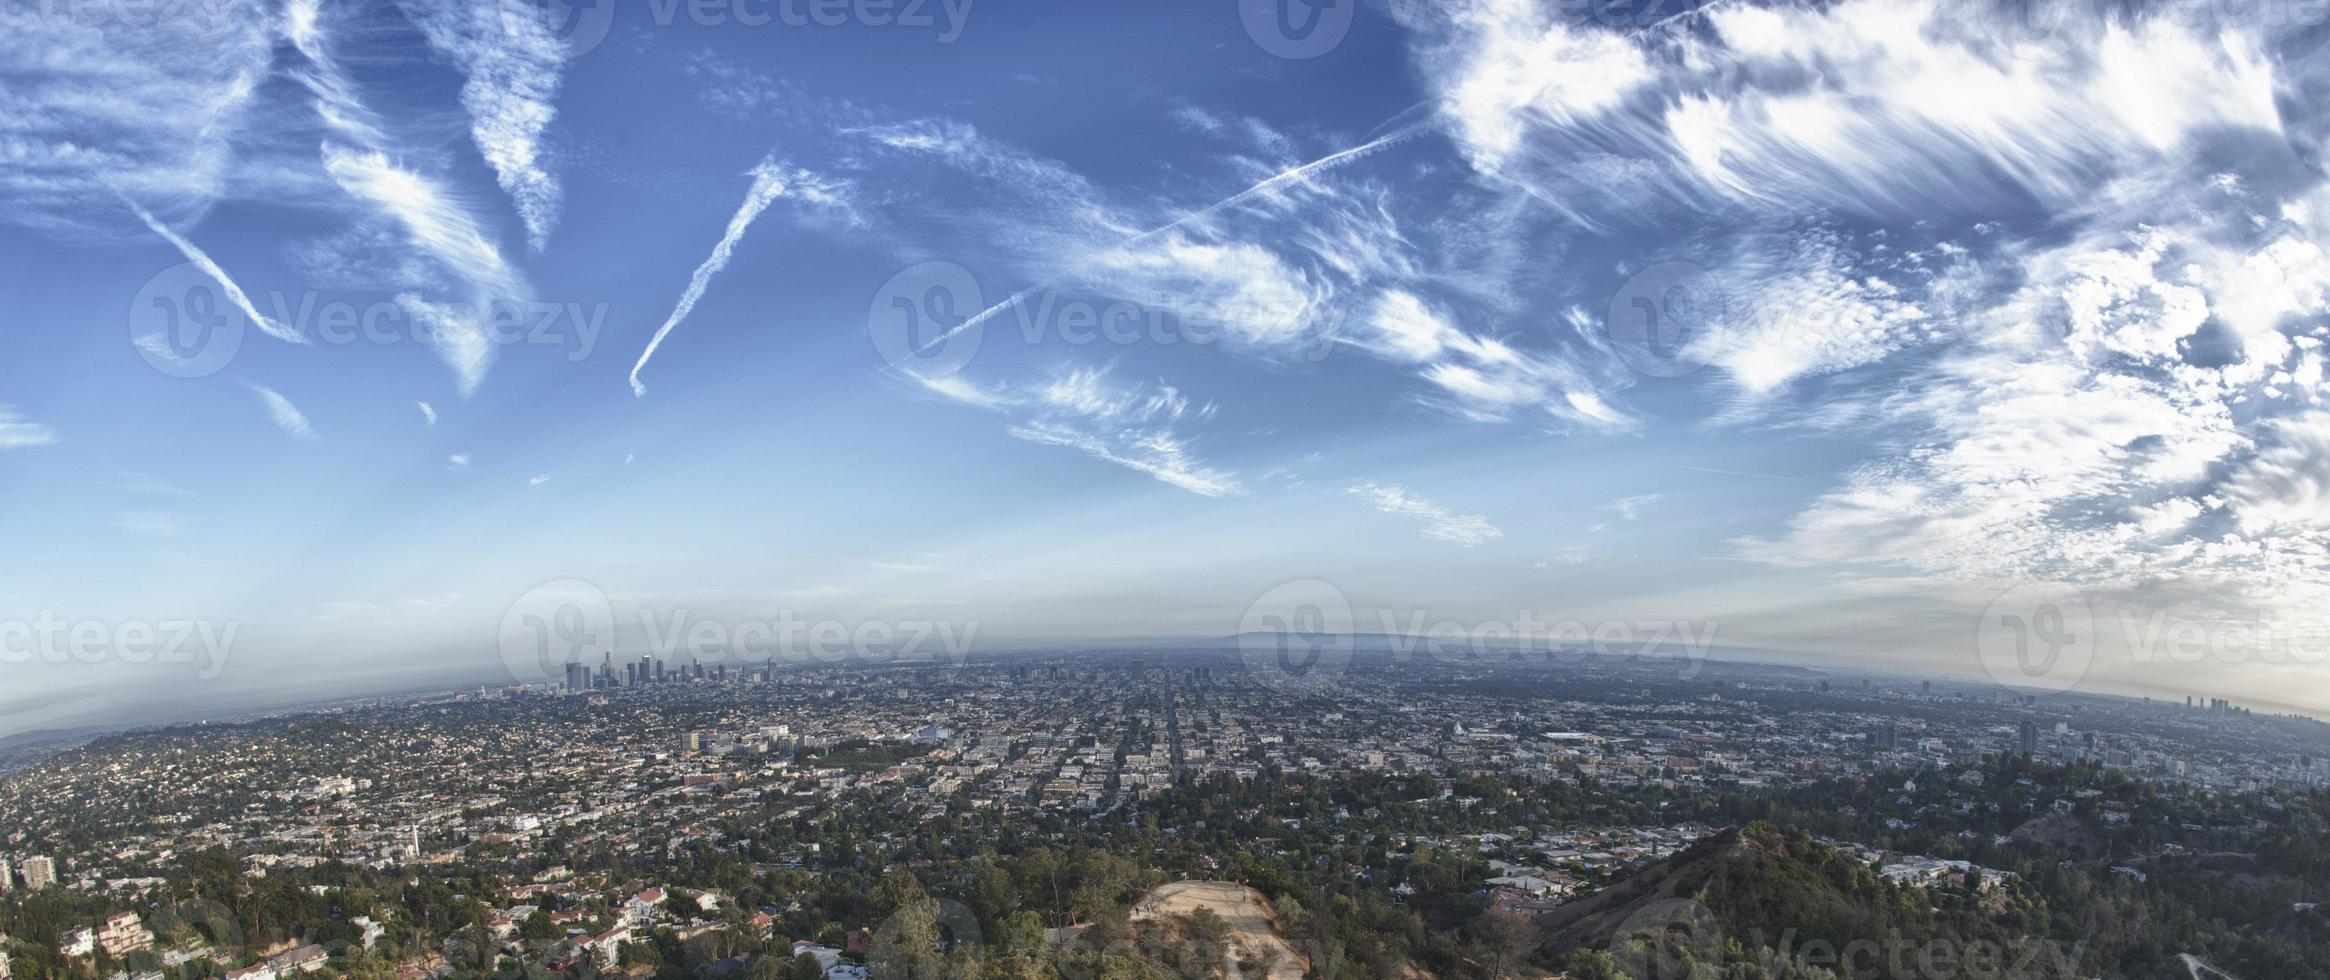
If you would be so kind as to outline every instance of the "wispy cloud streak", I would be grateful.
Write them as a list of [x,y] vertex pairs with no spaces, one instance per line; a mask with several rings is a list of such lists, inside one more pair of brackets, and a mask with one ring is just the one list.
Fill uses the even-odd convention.
[[642,371],[669,334],[692,313],[714,277],[724,270],[732,259],[735,249],[753,222],[775,201],[788,191],[788,173],[771,157],[762,160],[750,173],[753,181],[744,201],[732,217],[722,238],[707,258],[695,271],[685,291],[669,317],[653,336],[630,372],[629,381],[636,397],[643,397],[646,389],[640,378]]
[[295,345],[307,343],[298,332],[260,313],[243,289],[204,251],[166,225],[141,206],[123,199],[125,203],[147,227],[172,245],[188,260],[200,268],[217,283],[236,307],[243,311],[264,333]]
[[559,219],[564,196],[562,184],[544,161],[543,136],[557,115],[556,102],[563,80],[565,52],[561,39],[553,33],[545,9],[533,0],[410,0],[402,6],[433,47],[459,64],[467,76],[461,102],[470,116],[472,139],[526,224],[531,249],[543,250]]
[[1470,548],[1503,537],[1503,531],[1483,517],[1475,515],[1460,515],[1432,502],[1412,495],[1400,486],[1364,482],[1351,485],[1344,492],[1368,501],[1381,512],[1418,521],[1423,525],[1425,537]]
[[248,388],[259,397],[273,422],[285,432],[302,441],[315,442],[317,437],[307,417],[283,395],[271,388],[256,384],[247,384]]
[[59,441],[54,428],[48,425],[31,421],[6,405],[0,405],[0,450],[27,448],[49,445]]

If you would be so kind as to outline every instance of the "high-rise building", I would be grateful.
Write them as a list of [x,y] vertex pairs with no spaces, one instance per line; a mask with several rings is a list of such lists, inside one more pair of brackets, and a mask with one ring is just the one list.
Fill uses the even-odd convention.
[[13,869],[7,860],[0,860],[0,894],[6,894],[13,890],[14,886],[13,875]]
[[1880,750],[1896,750],[1899,745],[1899,736],[1898,725],[1892,722],[1888,722],[1871,729],[1868,738],[1873,748]]
[[2039,733],[2039,729],[2036,723],[2030,720],[2026,720],[2021,723],[2019,732],[2018,747],[2019,752],[2026,757],[2035,756],[2037,752]]
[[54,860],[46,857],[33,857],[25,859],[22,870],[25,886],[28,891],[38,891],[55,883],[56,879]]
[[572,662],[566,665],[565,686],[568,694],[581,694],[589,688],[589,676],[587,667],[579,662]]

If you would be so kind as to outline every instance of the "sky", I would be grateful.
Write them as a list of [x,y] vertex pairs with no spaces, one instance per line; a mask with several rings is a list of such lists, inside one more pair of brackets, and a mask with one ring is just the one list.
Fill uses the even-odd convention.
[[1205,4],[1010,0],[8,0],[0,5],[0,622],[0,732],[157,720],[428,685],[542,681],[564,657],[964,656],[1017,648],[1204,639],[1283,628],[1649,645],[1695,636],[1745,657],[1993,683],[2014,691],[2227,697],[2268,710],[2330,709],[2330,409],[2325,405],[2327,8],[2277,0],[2135,3],[1224,0]]

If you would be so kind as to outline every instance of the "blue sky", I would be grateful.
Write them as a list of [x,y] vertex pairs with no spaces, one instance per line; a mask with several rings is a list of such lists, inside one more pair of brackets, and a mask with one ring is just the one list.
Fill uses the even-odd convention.
[[[508,681],[502,628],[544,582],[582,581],[613,610],[728,624],[759,619],[974,624],[981,648],[1235,634],[1283,583],[1326,582],[1360,623],[1691,623],[1778,658],[2060,689],[2225,696],[2311,711],[2327,706],[2330,425],[2322,369],[2330,200],[2323,187],[2323,30],[2302,4],[2048,5],[2022,11],[1926,0],[1595,7],[1535,0],[1293,6],[1288,34],[1269,3],[581,4],[544,9],[523,0],[193,0],[176,6],[85,1],[0,6],[0,313],[10,347],[0,372],[0,604],[4,730],[135,719],[442,682]],[[216,668],[131,654],[141,625],[227,633]],[[2031,626],[2068,661],[2000,670],[1999,651]],[[76,654],[32,631],[41,622],[97,638]]]

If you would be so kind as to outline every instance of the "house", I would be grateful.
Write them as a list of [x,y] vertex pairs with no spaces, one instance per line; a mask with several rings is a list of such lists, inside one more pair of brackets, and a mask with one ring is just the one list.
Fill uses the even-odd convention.
[[324,968],[328,961],[328,953],[319,945],[310,944],[272,957],[268,962],[276,977],[312,973]]
[[60,953],[67,958],[79,958],[93,956],[97,947],[96,934],[94,930],[82,928],[69,932],[59,946]]
[[628,899],[625,905],[625,915],[635,922],[645,922],[652,918],[657,910],[664,904],[667,898],[666,892],[660,888],[651,888],[642,891]]
[[142,924],[138,916],[132,912],[123,912],[110,917],[96,933],[96,941],[112,958],[119,959],[135,951],[150,948],[153,942],[153,936]]
[[1485,884],[1498,888],[1506,888],[1521,892],[1536,898],[1542,898],[1567,890],[1563,884],[1539,876],[1522,874],[1505,876],[1489,879]]
[[602,966],[612,966],[616,964],[620,946],[631,939],[633,934],[630,927],[620,925],[581,944],[582,948],[588,950],[597,957]]
[[793,945],[795,957],[805,952],[813,956],[823,971],[826,980],[868,980],[868,967],[846,963],[841,960],[842,950],[816,945],[807,941],[796,941]]

